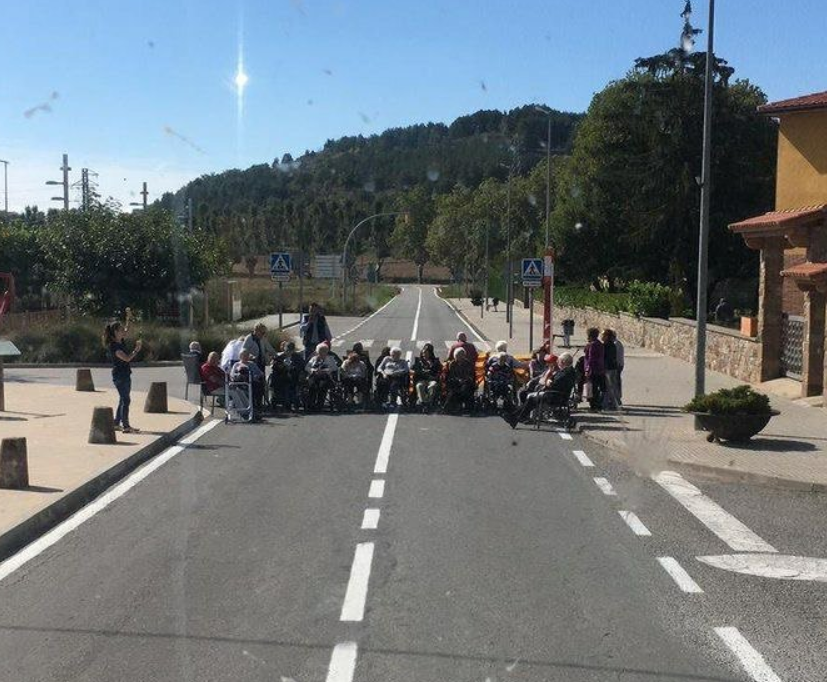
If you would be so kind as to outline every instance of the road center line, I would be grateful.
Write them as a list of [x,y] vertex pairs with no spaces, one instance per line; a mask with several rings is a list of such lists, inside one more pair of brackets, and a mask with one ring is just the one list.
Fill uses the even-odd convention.
[[651,536],[651,532],[649,530],[641,521],[635,513],[630,511],[619,511],[620,515],[634,533],[639,536]]
[[733,551],[774,553],[778,551],[736,518],[727,512],[679,474],[673,471],[664,471],[652,477],[655,481],[711,531],[727,544]]
[[340,616],[340,621],[358,622],[363,620],[366,600],[374,550],[374,542],[357,544],[345,597]]
[[594,467],[594,464],[586,454],[583,450],[574,450],[573,454],[580,464],[584,467],[590,468]]
[[344,642],[336,645],[332,652],[327,675],[326,682],[352,682],[354,675],[357,658],[358,648],[356,642]]
[[672,557],[659,557],[658,561],[663,568],[670,576],[682,591],[686,593],[703,593],[701,587],[697,584],[680,564],[677,560]]
[[379,474],[383,474],[387,473],[389,458],[396,428],[398,420],[398,413],[391,413],[388,417],[379,449],[374,469],[374,473]]
[[377,529],[380,516],[380,509],[374,508],[366,508],[364,512],[361,529],[370,530],[375,530]]
[[59,541],[133,488],[139,483],[183,451],[190,445],[218,425],[221,420],[211,420],[147,463],[118,484],[45,534],[0,564],[0,580],[4,579],[25,564]]
[[727,646],[736,656],[745,670],[755,682],[781,682],[781,680],[765,661],[763,657],[735,627],[716,627],[715,632]]
[[371,481],[368,496],[370,498],[382,498],[384,494],[385,482],[383,479],[375,479]]
[[610,482],[606,478],[602,477],[595,477],[593,480],[598,487],[605,495],[610,496],[616,496],[616,492]]
[[422,290],[420,287],[418,290],[418,302],[416,310],[413,328],[412,333],[410,339],[412,341],[416,341],[418,329],[420,315],[422,303]]

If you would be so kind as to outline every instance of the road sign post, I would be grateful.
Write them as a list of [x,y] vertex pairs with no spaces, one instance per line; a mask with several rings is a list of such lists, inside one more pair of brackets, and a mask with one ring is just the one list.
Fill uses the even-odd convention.
[[533,294],[534,288],[529,288],[529,325],[529,353],[533,353],[534,343],[533,335],[534,313],[534,296]]
[[523,258],[521,268],[523,285],[528,288],[529,320],[529,350],[533,351],[534,344],[533,331],[534,309],[534,297],[533,292],[535,288],[540,286],[543,280],[543,259],[537,258]]
[[290,253],[286,252],[275,252],[270,254],[270,263],[271,279],[278,283],[277,292],[277,307],[279,319],[279,329],[283,329],[283,282],[289,282],[292,268],[292,258]]
[[554,275],[554,250],[549,248],[546,252],[544,259],[543,274],[544,298],[544,313],[543,336],[543,342],[551,352],[553,345],[553,335],[552,331],[553,317]]

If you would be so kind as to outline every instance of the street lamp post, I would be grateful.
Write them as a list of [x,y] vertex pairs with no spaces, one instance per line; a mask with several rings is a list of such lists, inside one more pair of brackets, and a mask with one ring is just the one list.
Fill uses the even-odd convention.
[[9,213],[8,208],[8,176],[7,178],[9,161],[0,159],[0,163],[4,163],[4,196],[5,200],[4,211],[4,216],[7,222],[9,218],[8,213]]
[[551,116],[552,112],[544,107],[536,105],[535,109],[547,116],[547,142],[546,146],[547,166],[545,216],[545,246],[548,250],[550,243],[550,191],[551,169],[550,163],[551,159]]
[[63,153],[63,163],[61,167],[63,174],[63,182],[50,180],[45,183],[47,185],[63,185],[63,197],[52,197],[52,200],[57,201],[63,201],[64,206],[64,210],[69,211],[69,188],[68,173],[71,169],[68,164],[68,154]]
[[714,18],[715,4],[714,0],[709,0],[708,35],[708,43],[706,55],[703,143],[702,161],[698,272],[696,322],[696,344],[695,395],[702,395],[705,391],[705,375],[707,311],[708,252],[711,188],[711,146],[714,64]]
[[356,224],[350,231],[347,237],[343,248],[342,263],[342,315],[346,308],[347,276],[347,252],[350,241],[358,229],[364,224],[376,218],[403,215],[407,215],[408,211],[399,211],[397,212],[385,212],[374,214],[365,218]]
[[142,190],[140,193],[142,196],[142,202],[130,202],[129,206],[141,207],[145,212],[147,208],[147,196],[148,198],[147,182],[142,182]]

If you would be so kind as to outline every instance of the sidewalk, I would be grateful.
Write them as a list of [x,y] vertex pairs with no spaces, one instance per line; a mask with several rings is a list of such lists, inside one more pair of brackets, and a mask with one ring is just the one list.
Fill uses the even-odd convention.
[[117,393],[112,389],[76,393],[73,387],[14,381],[6,383],[6,411],[0,413],[0,438],[26,437],[30,487],[20,490],[0,489],[0,557],[31,540],[73,512],[147,459],[159,452],[200,422],[198,407],[179,399],[168,397],[169,412],[165,414],[147,414],[143,412],[145,393],[132,391],[131,422],[142,430],[135,434],[117,434],[118,443],[114,445],[91,445],[87,442],[94,406],[117,406]]
[[[827,491],[827,413],[820,407],[810,407],[806,401],[793,400],[776,394],[770,395],[772,406],[782,413],[748,444],[711,444],[706,442],[705,433],[694,431],[694,419],[680,408],[691,399],[694,389],[694,365],[626,344],[626,359],[623,377],[624,410],[618,414],[580,412],[576,417],[584,435],[623,454],[638,472],[645,475],[668,468],[682,468],[734,480],[769,483],[801,490]],[[467,299],[452,299],[452,303],[489,341],[508,337],[504,313],[487,313],[480,321],[478,308],[474,308]],[[529,311],[515,307],[514,335],[509,345],[513,353],[522,353],[527,347]],[[707,371],[707,390],[711,391],[744,383],[725,375]],[[584,330],[578,329],[572,345],[582,347]],[[769,386],[757,386],[766,393]]]

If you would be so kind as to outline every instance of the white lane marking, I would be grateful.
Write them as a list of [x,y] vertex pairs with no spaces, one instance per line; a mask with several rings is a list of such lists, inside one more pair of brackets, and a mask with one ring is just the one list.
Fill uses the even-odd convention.
[[560,435],[561,439],[570,441],[574,439],[573,438],[571,434],[563,432],[559,432],[559,437]]
[[416,346],[417,350],[422,350],[426,344],[432,344],[432,340],[420,340],[416,341]]
[[405,359],[409,364],[412,360],[413,356],[413,351],[409,350],[408,350],[405,355]]
[[704,593],[700,587],[691,577],[675,558],[671,557],[658,557],[658,561],[663,568],[670,576],[682,591],[686,593]]
[[341,621],[357,622],[363,620],[374,549],[374,542],[357,543],[345,597],[340,616]]
[[375,340],[371,339],[366,339],[361,341],[362,344],[364,349],[368,349],[372,347]]
[[399,298],[398,294],[392,298],[385,304],[377,310],[352,328],[335,337],[334,336],[334,341],[345,337],[354,332],[374,317],[383,311],[388,306]]
[[169,448],[102,495],[36,540],[0,564],[0,580],[2,580],[66,536],[129,491],[146,478],[220,423],[220,419],[208,422]]
[[383,434],[376,460],[374,469],[374,473],[379,474],[383,474],[387,473],[389,458],[399,415],[397,413],[389,414]]
[[385,482],[383,479],[375,479],[371,481],[368,496],[370,498],[382,498],[384,494]]
[[396,347],[400,347],[402,343],[403,342],[399,339],[390,339],[387,341],[387,345],[391,348]]
[[697,560],[713,567],[742,574],[776,579],[800,581],[827,582],[827,559],[811,557],[783,555],[771,553],[747,553],[716,556],[697,556]]
[[654,480],[711,531],[735,551],[775,553],[778,551],[736,518],[730,514],[676,472],[665,471],[653,476]]
[[622,510],[618,512],[621,517],[635,534],[639,536],[651,536],[649,529],[645,526],[634,512]]
[[327,675],[326,682],[352,682],[354,675],[357,658],[358,648],[356,642],[343,642],[336,645],[332,652]]
[[337,339],[339,340],[334,340],[332,344],[331,343],[331,347],[342,347],[345,345],[345,341],[342,339]]
[[418,301],[415,316],[412,333],[410,339],[411,341],[415,341],[417,336],[420,315],[422,303],[422,290],[420,287],[418,290]]
[[453,344],[453,342],[449,340],[445,340],[444,343],[446,347],[446,349],[450,351],[451,348]]
[[715,627],[715,632],[736,656],[745,670],[755,682],[781,682],[781,680],[766,662],[762,655],[756,650],[752,646],[736,627]]
[[610,496],[616,496],[616,492],[611,484],[606,478],[602,477],[595,477],[593,480],[598,487],[605,495]]
[[[481,347],[485,352],[489,352],[491,348],[490,344],[481,337],[474,329],[448,301],[438,296],[437,297],[441,299],[456,316],[460,321],[471,333],[478,341]],[[436,289],[434,289],[435,293],[436,295]]]
[[380,516],[380,509],[374,508],[366,508],[364,512],[361,529],[369,530],[373,530],[377,529]]
[[574,450],[573,454],[580,464],[584,467],[590,468],[595,466],[594,464],[584,451],[580,450]]

